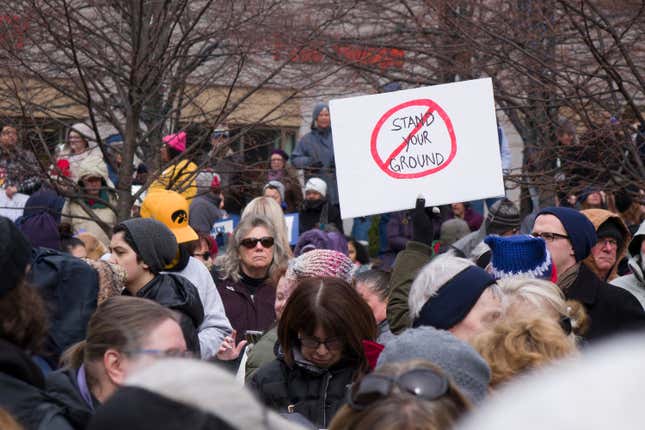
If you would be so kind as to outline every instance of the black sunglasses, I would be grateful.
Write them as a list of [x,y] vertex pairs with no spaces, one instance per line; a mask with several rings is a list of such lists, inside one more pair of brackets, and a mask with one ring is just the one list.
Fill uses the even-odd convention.
[[373,403],[382,399],[389,397],[396,385],[401,391],[421,398],[430,401],[438,399],[448,393],[449,389],[449,380],[444,376],[431,369],[425,368],[418,368],[406,372],[396,377],[374,374],[370,374],[364,377],[361,381],[354,385],[349,394],[348,404],[355,410],[363,410]]
[[261,238],[246,238],[240,241],[240,245],[245,247],[249,249],[255,248],[258,242],[265,248],[269,248],[273,246],[275,242],[273,237],[263,237]]

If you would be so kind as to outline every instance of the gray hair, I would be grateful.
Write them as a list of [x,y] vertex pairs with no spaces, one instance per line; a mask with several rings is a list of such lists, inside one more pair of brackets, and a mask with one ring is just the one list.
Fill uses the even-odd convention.
[[410,320],[417,318],[424,304],[432,297],[436,295],[440,287],[442,286],[456,275],[467,268],[475,265],[472,261],[450,255],[442,254],[432,259],[427,265],[422,268],[414,280],[410,289],[408,300]]
[[[229,243],[225,254],[220,261],[220,271],[222,279],[232,279],[235,283],[241,279],[240,273],[240,258],[239,251],[240,243],[251,230],[256,227],[264,227],[272,237],[276,238],[276,230],[271,220],[264,216],[260,215],[251,215],[243,217],[233,233]],[[288,256],[282,244],[279,240],[275,240],[273,250],[273,259],[269,269],[269,274],[273,274],[278,267],[280,262],[288,260]]]

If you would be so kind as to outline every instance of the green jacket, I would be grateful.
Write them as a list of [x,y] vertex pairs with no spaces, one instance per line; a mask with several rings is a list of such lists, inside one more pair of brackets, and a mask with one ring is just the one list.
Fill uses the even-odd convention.
[[387,317],[392,333],[399,334],[411,325],[409,318],[408,298],[411,286],[415,277],[421,268],[429,262],[434,255],[433,249],[429,246],[419,242],[409,241],[405,249],[398,254],[394,263],[391,278],[389,299],[387,307]]
[[245,370],[245,381],[248,383],[255,372],[263,365],[274,360],[275,360],[274,348],[278,339],[277,330],[277,326],[274,327],[265,333],[253,347],[249,353],[247,358]]

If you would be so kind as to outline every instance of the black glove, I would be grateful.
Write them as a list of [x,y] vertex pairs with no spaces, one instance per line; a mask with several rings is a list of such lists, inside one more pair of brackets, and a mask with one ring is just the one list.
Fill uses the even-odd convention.
[[413,212],[412,218],[413,230],[412,240],[418,242],[423,243],[429,246],[432,246],[434,235],[434,227],[432,219],[433,213],[431,208],[425,209],[425,198],[418,198],[416,201],[416,206]]

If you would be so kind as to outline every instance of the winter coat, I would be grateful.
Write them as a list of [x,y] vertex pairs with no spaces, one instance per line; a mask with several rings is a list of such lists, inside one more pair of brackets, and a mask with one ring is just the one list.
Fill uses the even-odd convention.
[[335,163],[331,128],[321,129],[312,126],[311,131],[302,137],[298,142],[292,153],[292,163],[296,168],[305,170],[306,181],[312,177],[318,177],[325,181],[327,185],[327,196],[332,205],[338,205],[339,203],[337,182],[335,168]]
[[634,296],[626,290],[612,286],[599,279],[585,264],[580,264],[577,276],[573,284],[563,291],[567,300],[576,300],[582,303],[591,321],[590,327],[584,337],[588,341],[594,341],[609,335],[614,335],[628,330],[642,328],[645,324],[645,313],[642,306]]
[[[480,228],[483,221],[483,216],[473,209],[470,205],[466,205],[464,211],[464,216],[463,218],[467,223],[469,227],[472,232],[476,231]],[[450,217],[454,219],[454,216]]]
[[15,186],[19,193],[30,194],[38,190],[41,184],[40,176],[41,176],[40,166],[35,156],[32,151],[20,148],[14,150],[10,150],[0,147],[0,187]]
[[276,350],[278,339],[277,330],[277,326],[274,326],[273,328],[264,334],[248,353],[248,355],[246,363],[245,376],[246,381],[249,382],[257,370],[264,365],[276,359]]
[[253,295],[246,284],[250,283],[244,277],[237,282],[229,278],[225,279],[221,278],[214,267],[214,275],[217,288],[225,308],[226,314],[232,326],[237,332],[239,336],[244,336],[247,330],[258,331],[267,331],[275,321],[275,312],[274,308],[275,296],[275,289],[273,285],[266,281],[260,284]]
[[194,163],[184,159],[166,168],[161,174],[149,187],[149,193],[156,189],[162,189],[175,191],[179,193],[189,201],[195,197],[197,190],[195,178],[198,172],[198,166]]
[[225,212],[219,208],[220,198],[211,192],[197,196],[190,202],[189,213],[189,225],[195,230],[200,233],[210,234],[213,224],[225,216]]
[[187,252],[184,247],[180,245],[180,259],[178,264],[167,272],[161,273],[175,273],[187,279],[190,283],[196,287],[204,310],[204,319],[200,325],[198,334],[202,359],[206,359],[210,358],[216,354],[222,341],[232,330],[231,325],[226,315],[223,303],[215,284],[213,278],[208,270],[202,262],[191,256]]
[[389,323],[390,329],[393,334],[398,334],[411,326],[411,322],[409,318],[409,313],[408,298],[411,286],[420,269],[431,260],[434,254],[433,248],[419,242],[413,241],[409,241],[404,250],[399,253],[395,261],[390,281],[390,288],[389,299],[387,307],[387,319]]
[[[200,352],[200,346],[198,336],[198,329],[204,318],[204,312],[197,288],[192,283],[182,276],[174,274],[159,274],[152,280],[138,291],[136,295],[138,297],[150,299],[166,307],[178,312],[180,315],[180,324],[187,346],[188,350],[198,353]],[[123,295],[131,295],[128,290],[124,290]]]
[[614,279],[611,284],[625,289],[635,296],[645,308],[645,282],[644,265],[640,251],[643,240],[645,240],[645,221],[640,226],[630,243],[628,249],[629,260],[628,265],[632,273],[631,274]]
[[[46,389],[48,394],[65,406],[64,412],[65,416],[76,429],[85,429],[93,415],[95,408],[99,407],[100,403],[91,393],[87,384],[87,379],[79,380],[79,369],[64,369],[58,371],[49,373],[46,377]],[[80,384],[82,384],[83,388],[90,401],[85,400],[81,392]],[[85,371],[83,367],[81,371],[84,375]]]
[[316,228],[321,228],[321,224],[327,225],[331,224],[341,232],[343,232],[343,223],[338,209],[330,203],[327,199],[324,198],[319,200],[304,200],[302,207],[299,213],[299,233],[301,234],[309,230]]
[[[87,232],[92,234],[105,245],[109,247],[110,239],[101,226],[91,219],[83,219],[91,217],[79,202],[80,198],[75,198],[67,201],[62,210],[61,222],[65,222],[70,223],[75,234],[83,232]],[[102,189],[99,197],[103,200],[107,200],[112,207],[116,206],[116,197],[113,191],[109,189],[110,184],[104,161],[89,156],[77,169],[78,180],[79,186],[82,186],[81,178],[88,176],[100,177],[102,180]],[[116,213],[108,206],[97,200],[84,199],[84,202],[98,218],[110,227],[114,226],[117,220]]]
[[99,176],[106,179],[106,183],[111,187],[113,186],[108,170],[107,165],[103,159],[103,154],[98,146],[94,145],[86,150],[86,151],[79,154],[71,154],[65,157],[69,163],[69,178],[74,182],[78,182],[83,177],[87,170],[87,166],[91,166],[99,172]]
[[[621,248],[616,250],[616,262],[609,272],[606,279],[602,280],[608,282],[617,277],[617,273],[619,262],[625,257],[627,250],[627,246],[629,242],[630,234],[628,228],[619,216],[609,211],[601,209],[588,209],[580,211],[592,222],[596,231],[598,230],[601,225],[608,221],[612,221],[618,228],[624,238],[624,240]],[[583,262],[599,277],[601,277],[595,262],[593,255],[589,255]]]
[[403,250],[408,242],[408,241],[412,239],[412,222],[411,211],[402,211],[391,214],[391,215],[387,225],[387,238],[390,250],[397,253]]
[[0,338],[0,407],[12,415],[25,430],[69,430],[74,429],[63,415],[64,407],[54,398],[45,393],[45,382],[42,372],[27,354],[14,345]]
[[263,403],[281,413],[299,413],[308,419],[319,428],[327,428],[336,412],[346,403],[346,394],[353,380],[356,370],[353,366],[340,363],[328,369],[323,369],[305,361],[303,357],[297,357],[292,368],[284,360],[281,355],[277,359],[261,367],[252,377],[250,383],[250,388],[256,392]]

